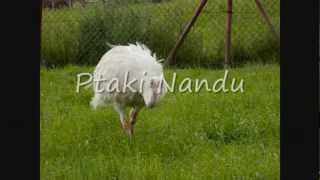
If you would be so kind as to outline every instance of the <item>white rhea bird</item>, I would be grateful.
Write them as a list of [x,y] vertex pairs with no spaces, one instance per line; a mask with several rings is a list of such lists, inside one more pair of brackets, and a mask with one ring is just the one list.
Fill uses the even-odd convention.
[[[122,46],[108,45],[112,48],[103,55],[95,69],[94,74],[94,80],[93,85],[95,94],[91,101],[91,105],[95,110],[98,106],[111,104],[119,114],[122,127],[129,136],[133,135],[134,125],[135,125],[138,113],[143,107],[151,108],[165,95],[166,91],[164,83],[163,68],[159,61],[157,61],[156,54],[152,54],[149,48],[144,45],[137,42],[136,44],[130,44],[127,46]],[[132,108],[127,118],[126,114],[126,108],[128,107]]]

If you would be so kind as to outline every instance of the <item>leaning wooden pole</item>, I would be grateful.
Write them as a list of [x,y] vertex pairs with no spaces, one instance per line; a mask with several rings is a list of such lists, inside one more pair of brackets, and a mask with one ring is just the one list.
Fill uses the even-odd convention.
[[224,67],[225,69],[229,67],[231,64],[231,42],[232,24],[232,20],[233,0],[227,0],[227,15],[226,22],[225,39],[225,56]]
[[277,32],[271,22],[270,18],[266,12],[266,11],[262,4],[260,0],[255,0],[255,2],[260,13],[263,18],[267,24],[270,30],[276,39],[279,40],[279,36]]
[[172,65],[175,64],[175,58],[177,51],[181,46],[186,37],[190,30],[192,26],[193,26],[201,12],[205,6],[207,2],[207,0],[200,0],[200,2],[192,18],[188,23],[181,34],[180,34],[176,43],[174,47],[170,52],[168,57],[166,61],[166,64]]

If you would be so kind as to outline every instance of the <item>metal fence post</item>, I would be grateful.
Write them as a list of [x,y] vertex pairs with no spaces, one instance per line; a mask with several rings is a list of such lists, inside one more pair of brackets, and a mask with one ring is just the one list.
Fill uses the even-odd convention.
[[191,28],[197,19],[200,14],[202,10],[205,6],[207,2],[207,0],[200,0],[199,6],[197,8],[192,18],[186,26],[183,31],[180,35],[174,47],[169,54],[169,55],[166,61],[166,64],[172,65],[175,64],[175,56],[177,52],[177,51],[180,47],[185,39]]
[[226,23],[225,40],[225,58],[224,67],[225,69],[229,67],[231,64],[231,54],[230,56],[231,50],[231,40],[232,24],[232,20],[233,0],[227,0],[227,16]]
[[270,30],[274,35],[277,40],[279,40],[279,36],[271,22],[270,18],[266,12],[265,9],[262,4],[260,0],[255,0],[255,2],[259,11],[263,18],[266,22],[269,27]]

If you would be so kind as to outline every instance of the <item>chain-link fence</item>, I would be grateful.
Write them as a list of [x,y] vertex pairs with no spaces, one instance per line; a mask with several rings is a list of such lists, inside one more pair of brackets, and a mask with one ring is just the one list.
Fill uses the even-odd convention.
[[[69,64],[96,64],[100,58],[109,48],[106,43],[117,44],[133,43],[139,41],[145,44],[161,58],[166,58],[173,47],[180,33],[192,16],[199,1],[195,0],[100,0],[94,1],[72,0],[44,0],[42,20],[42,64],[49,66]],[[226,19],[226,0],[210,0],[207,4],[176,56],[177,65],[184,66],[199,65],[203,66],[222,65],[224,57],[224,39]],[[254,0],[238,0],[233,2],[232,45],[232,62],[239,63],[250,61],[278,61],[279,44],[272,34],[258,11]],[[264,0],[262,2],[275,28],[279,33],[280,17],[279,0]]]

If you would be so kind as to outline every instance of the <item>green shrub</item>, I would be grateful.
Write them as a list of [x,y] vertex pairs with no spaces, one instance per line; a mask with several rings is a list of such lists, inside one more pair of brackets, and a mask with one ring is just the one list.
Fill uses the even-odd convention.
[[[77,46],[79,45],[79,23],[70,17],[74,17],[76,11],[66,10],[59,10],[55,11],[47,10],[43,11],[41,38],[41,64],[50,67],[76,63],[77,58],[79,53]],[[53,21],[57,16],[61,17],[61,21]]]
[[[112,0],[103,2],[86,5],[84,8],[80,7],[68,8],[54,11],[46,10],[44,12],[42,35],[42,58],[41,63],[47,66],[53,66],[69,64],[78,64],[95,65],[101,57],[109,48],[106,43],[117,44],[121,44],[134,43],[139,41],[147,45],[152,51],[156,52],[159,58],[166,58],[173,47],[179,35],[188,21],[192,16],[195,8],[198,2],[191,0],[165,0],[160,3],[152,3],[154,0]],[[225,13],[221,13],[225,8],[225,3],[220,0],[216,0],[216,2],[208,3],[202,14],[189,34],[176,56],[176,65],[181,67],[192,66],[218,66],[222,67],[224,56],[224,37]],[[274,40],[265,24],[257,12],[253,3],[241,2],[235,2],[235,9],[232,36],[232,57],[235,65],[239,65],[245,63],[250,59],[255,62],[265,62],[279,60],[279,48],[278,43]],[[268,4],[267,8],[272,10],[270,14],[277,28],[279,27],[278,6]]]
[[96,64],[99,60],[102,55],[109,49],[107,43],[116,44],[121,44],[132,43],[138,41],[144,37],[146,32],[146,27],[148,23],[148,18],[146,14],[140,13],[135,9],[131,9],[127,7],[115,6],[111,8],[104,4],[100,6],[96,6],[84,12],[86,14],[81,19],[80,24],[79,47],[79,52],[82,52],[78,62],[80,64]]

